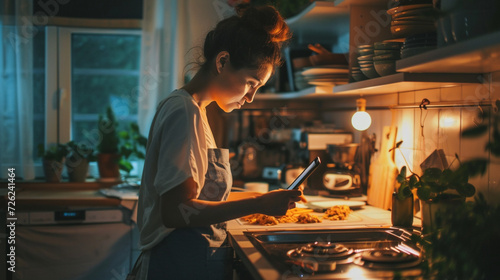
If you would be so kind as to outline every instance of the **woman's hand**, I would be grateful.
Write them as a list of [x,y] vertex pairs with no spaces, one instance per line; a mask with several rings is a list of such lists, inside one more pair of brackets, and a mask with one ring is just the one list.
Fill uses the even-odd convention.
[[280,216],[285,215],[287,210],[290,209],[295,208],[295,203],[301,200],[300,196],[303,194],[300,190],[276,190],[264,194],[256,198],[259,201],[258,206],[258,213],[274,216]]

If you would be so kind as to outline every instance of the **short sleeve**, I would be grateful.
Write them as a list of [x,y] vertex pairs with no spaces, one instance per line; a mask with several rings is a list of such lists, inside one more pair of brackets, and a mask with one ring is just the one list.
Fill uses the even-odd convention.
[[198,121],[198,115],[189,101],[182,97],[173,97],[164,104],[158,113],[159,115],[154,127],[153,136],[158,143],[157,168],[154,180],[154,186],[158,194],[161,195],[166,192],[177,186],[190,177],[198,184],[198,194],[204,183],[204,177],[199,174],[205,174],[204,170],[203,157],[206,157],[204,143],[199,140]]

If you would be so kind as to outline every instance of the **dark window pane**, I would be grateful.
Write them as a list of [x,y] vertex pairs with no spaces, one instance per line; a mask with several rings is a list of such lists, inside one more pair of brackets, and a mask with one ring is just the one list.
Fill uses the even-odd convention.
[[72,140],[79,141],[89,139],[91,133],[97,129],[97,123],[98,115],[106,113],[106,107],[111,105],[120,124],[119,130],[123,128],[131,121],[137,122],[137,109],[139,77],[140,35],[129,35],[76,33],[72,35]]

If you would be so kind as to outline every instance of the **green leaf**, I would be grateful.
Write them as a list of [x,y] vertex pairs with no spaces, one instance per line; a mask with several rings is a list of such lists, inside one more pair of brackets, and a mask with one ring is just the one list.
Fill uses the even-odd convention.
[[422,200],[427,201],[431,199],[432,198],[431,193],[431,189],[429,185],[424,185],[417,189],[417,196]]
[[466,197],[472,197],[475,193],[475,188],[472,184],[468,183],[466,184],[457,186],[457,189],[458,193]]
[[397,181],[397,182],[401,183],[406,180],[406,166],[403,166],[401,169],[401,170],[396,179]]
[[418,179],[416,175],[414,173],[411,177],[410,175],[409,181],[409,185],[410,189],[413,189],[417,187],[418,185]]
[[130,134],[126,131],[120,131],[118,134],[120,138],[124,139],[128,139],[130,138]]
[[439,168],[429,168],[425,170],[423,176],[422,174],[421,180],[424,182],[434,182],[438,181],[441,176],[442,172]]
[[132,164],[129,161],[122,159],[119,162],[119,168],[122,170],[126,171],[128,174],[133,168]]
[[481,135],[487,132],[488,130],[488,126],[485,124],[480,124],[480,125],[473,127],[465,129],[462,133],[462,137],[476,137]]
[[405,188],[399,188],[397,195],[397,196],[399,200],[403,200],[411,195],[411,190],[407,187],[403,187]]

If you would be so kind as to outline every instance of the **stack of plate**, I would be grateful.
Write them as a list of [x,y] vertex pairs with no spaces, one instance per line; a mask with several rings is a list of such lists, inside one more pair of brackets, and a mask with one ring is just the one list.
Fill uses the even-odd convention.
[[[417,2],[400,1],[399,5],[386,11],[391,17],[391,32],[395,38],[403,38],[411,35],[423,33],[434,32],[436,29],[434,23],[435,10],[432,3],[432,0],[421,0]],[[406,3],[420,3],[418,4],[404,4]]]
[[396,61],[400,59],[401,47],[403,43],[390,40],[386,40],[388,41],[376,42],[374,45],[374,53],[373,62],[375,70],[380,76],[384,76],[396,73],[395,67]]
[[346,84],[348,81],[348,65],[340,64],[338,65],[325,65],[307,68],[303,71],[301,73],[304,78],[308,84],[316,86],[334,86],[340,84]]
[[406,58],[418,54],[431,50],[435,49],[437,46],[437,35],[435,31],[430,33],[425,33],[412,35],[407,37],[404,42],[403,46],[401,50],[401,58]]
[[[361,72],[368,78],[374,78],[379,77],[378,73],[375,70],[373,62],[374,50],[374,49],[373,45],[361,45],[359,46],[358,47],[358,53],[359,55],[357,59]],[[352,78],[356,79],[354,76]]]

